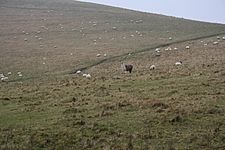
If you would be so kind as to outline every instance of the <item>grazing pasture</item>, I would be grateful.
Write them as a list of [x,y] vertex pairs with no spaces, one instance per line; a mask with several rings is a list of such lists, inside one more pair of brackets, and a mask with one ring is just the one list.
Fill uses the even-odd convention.
[[[85,149],[210,149],[223,149],[225,145],[225,55],[225,25],[200,22],[166,16],[145,13],[99,5],[68,0],[1,0],[0,5],[0,137],[0,149]],[[125,73],[121,68],[121,63],[133,65],[132,73]]]

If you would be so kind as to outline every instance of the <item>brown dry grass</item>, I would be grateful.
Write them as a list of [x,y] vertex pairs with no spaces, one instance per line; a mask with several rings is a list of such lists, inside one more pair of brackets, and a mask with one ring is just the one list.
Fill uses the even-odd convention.
[[[67,74],[67,72],[79,67],[92,64],[102,59],[95,57],[97,53],[107,53],[108,57],[120,55],[132,51],[137,51],[169,42],[168,37],[172,36],[175,41],[223,32],[225,26],[190,21],[174,18],[136,12],[76,2],[55,0],[46,2],[40,0],[24,1],[1,1],[0,12],[0,52],[1,72],[6,73],[12,71],[9,82],[0,82],[0,149],[132,149],[224,149],[224,133],[225,129],[224,118],[225,105],[224,101],[225,95],[224,87],[225,63],[225,41],[220,39],[218,46],[212,44],[219,39],[213,37],[169,45],[172,49],[177,46],[178,50],[165,51],[166,47],[161,47],[161,56],[155,56],[155,52],[151,50],[129,56],[125,55],[110,60],[84,71],[92,75],[92,79],[86,79],[79,75]],[[132,74],[123,73],[120,68],[121,62],[134,64],[134,70]],[[143,32],[143,37],[138,37],[122,39],[123,36],[134,34],[136,30]],[[15,73],[22,70],[24,76],[20,79]],[[136,20],[143,19],[143,23],[137,24],[129,21]],[[181,66],[174,66],[176,61],[184,61]],[[97,21],[96,28],[88,21]],[[156,64],[156,69],[150,71],[149,67]],[[100,37],[96,45],[92,44],[95,39]],[[117,31],[112,30],[113,25],[118,27]],[[79,31],[83,27],[84,37]],[[40,42],[35,36],[43,38]],[[191,49],[184,49],[188,44]],[[26,43],[23,38],[29,39]],[[205,47],[203,43],[209,43]],[[45,26],[48,30],[40,27]],[[27,34],[22,33],[23,29]],[[37,34],[38,29],[41,33]],[[41,64],[45,61],[45,65]]]

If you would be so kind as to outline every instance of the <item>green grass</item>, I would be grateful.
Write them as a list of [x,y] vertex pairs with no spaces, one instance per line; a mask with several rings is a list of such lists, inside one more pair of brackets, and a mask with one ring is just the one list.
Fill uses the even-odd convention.
[[[224,64],[225,57],[224,52],[225,43],[221,40],[218,45],[211,44],[217,40],[215,36],[224,32],[225,25],[205,23],[152,14],[143,13],[93,4],[58,0],[51,1],[35,0],[17,1],[4,2],[0,14],[0,21],[3,26],[0,30],[0,73],[14,72],[8,82],[0,82],[0,149],[75,149],[82,150],[91,149],[170,149],[223,149],[225,141],[225,126],[224,121],[225,117]],[[121,73],[120,62],[131,63],[135,66],[132,74]],[[169,46],[178,47],[179,51],[163,51],[160,57],[154,57],[154,49],[159,46],[163,49]],[[83,72],[92,74],[92,79],[85,79],[81,75],[69,74],[79,68],[90,66]],[[97,53],[107,53],[107,58],[96,58]],[[184,60],[184,65],[178,67],[173,64],[179,60]],[[156,70],[148,70],[152,64],[156,64]],[[135,21],[142,19],[144,23],[132,23],[131,19]],[[135,31],[140,31],[144,37],[136,36]],[[17,71],[22,71],[23,77],[17,77]],[[40,41],[35,38],[36,34],[45,40]],[[44,25],[49,28],[47,32],[40,27]],[[190,51],[185,49],[185,45],[191,45]],[[96,21],[98,26],[93,27],[91,22]],[[202,40],[209,45],[204,48]],[[112,30],[113,25],[117,27],[118,31]],[[22,34],[23,29],[30,34]],[[28,38],[28,43],[24,42],[24,38]],[[82,27],[84,35],[79,31]],[[92,41],[97,39],[97,45]],[[38,29],[43,32],[37,34]],[[134,39],[129,36],[135,34]],[[61,30],[59,26],[65,27]],[[167,39],[173,37],[172,41]],[[131,52],[131,56],[126,55]],[[103,59],[107,60],[99,63]]]
[[[58,149],[62,148],[62,142],[64,148],[87,149],[87,148],[98,149],[109,147],[117,149],[124,149],[130,144],[128,144],[132,135],[132,144],[135,149],[139,149],[145,147],[156,149],[164,149],[169,147],[180,149],[186,148],[193,149],[217,149],[222,147],[224,142],[224,135],[223,131],[225,127],[223,122],[224,116],[224,92],[217,96],[216,99],[212,99],[211,94],[216,93],[222,89],[222,85],[211,82],[209,82],[209,87],[201,83],[208,82],[208,77],[202,76],[200,79],[192,76],[180,77],[170,77],[166,79],[150,80],[135,79],[135,76],[130,76],[134,80],[125,79],[121,79],[117,81],[96,79],[88,81],[67,78],[58,82],[50,81],[41,85],[36,92],[33,88],[29,93],[25,92],[26,96],[21,99],[18,105],[15,104],[16,100],[1,100],[1,121],[2,136],[9,136],[8,130],[12,131],[13,136],[10,140],[17,142],[17,146],[24,145],[26,150],[30,146],[36,149],[49,149],[50,147]],[[31,145],[19,141],[19,134],[23,134],[24,138],[31,140],[33,144]],[[6,141],[2,138],[1,142],[3,146]],[[16,93],[10,97],[19,97]],[[27,88],[32,88],[31,84]],[[8,129],[6,133],[5,128]]]

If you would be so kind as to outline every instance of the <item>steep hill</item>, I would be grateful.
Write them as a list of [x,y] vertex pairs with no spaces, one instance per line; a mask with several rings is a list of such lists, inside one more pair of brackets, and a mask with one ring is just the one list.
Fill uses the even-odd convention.
[[[210,149],[224,149],[225,144],[225,67],[225,25],[200,22],[165,16],[140,12],[94,4],[68,0],[0,0],[0,75],[4,74],[10,79],[0,83],[0,149],[6,150],[11,149],[72,149],[82,150],[91,149],[129,149]],[[123,62],[134,66],[133,72],[129,74],[122,71],[120,66]],[[83,69],[81,73],[90,73],[92,78],[86,78],[79,74],[71,74],[78,69]],[[175,65],[177,61],[182,61],[182,65]],[[155,70],[150,69],[151,65],[155,65]],[[98,58],[96,54],[101,54]]]
[[[1,64],[0,69],[3,71],[22,71],[28,74],[42,74],[46,72],[50,73],[54,72],[69,71],[75,68],[88,65],[100,60],[95,55],[99,53],[103,54],[105,53],[109,56],[115,56],[167,43],[195,38],[225,32],[225,25],[205,23],[153,14],[144,13],[111,7],[87,3],[83,3],[75,1],[53,0],[29,0],[11,1],[1,0],[0,21],[1,24],[0,33]],[[171,36],[172,40],[168,40]]]

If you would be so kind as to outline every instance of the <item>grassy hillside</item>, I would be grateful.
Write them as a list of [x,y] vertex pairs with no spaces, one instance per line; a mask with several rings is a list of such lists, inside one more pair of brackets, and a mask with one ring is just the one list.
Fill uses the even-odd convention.
[[[52,0],[45,1],[37,0],[23,0],[19,1],[1,1],[1,15],[0,19],[1,25],[0,33],[1,65],[1,71],[22,71],[28,74],[39,74],[65,71],[66,70],[71,70],[79,66],[93,63],[97,58],[95,57],[97,53],[107,53],[109,57],[158,45],[175,41],[185,40],[191,38],[220,33],[225,31],[224,25],[211,24],[157,15],[131,11],[110,7],[72,1]],[[116,26],[116,30],[112,29]],[[172,36],[172,40],[168,39]]]
[[[224,88],[225,84],[225,42],[222,38],[225,34],[225,25],[206,23],[152,14],[145,13],[99,5],[66,0],[1,0],[0,5],[0,73],[12,72],[7,82],[0,82],[0,149],[109,149],[223,149],[225,141],[225,92]],[[134,69],[132,75],[122,72],[120,66],[122,62],[134,64]],[[77,69],[84,67],[89,67],[83,72],[91,74],[91,79],[82,78],[83,75],[69,74]],[[159,57],[154,50],[159,47],[161,52]],[[156,65],[156,70],[150,70],[150,65]],[[178,61],[184,62],[181,66],[174,65]],[[22,78],[17,75],[18,71],[23,73]],[[191,49],[185,49],[188,45]],[[95,56],[100,53],[100,57]],[[102,54],[107,54],[106,58]]]

